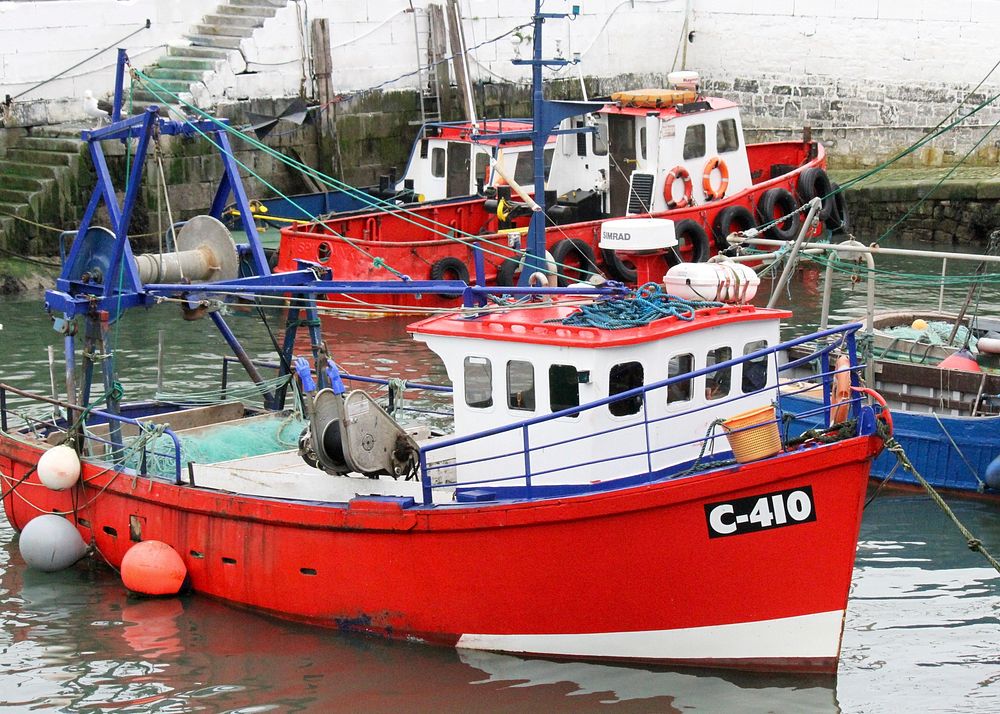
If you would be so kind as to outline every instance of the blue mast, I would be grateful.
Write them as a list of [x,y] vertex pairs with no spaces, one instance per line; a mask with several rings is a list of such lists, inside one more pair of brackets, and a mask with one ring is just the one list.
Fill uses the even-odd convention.
[[535,0],[533,47],[533,55],[531,60],[514,59],[513,65],[532,65],[532,102],[533,128],[530,133],[533,149],[534,187],[534,200],[540,209],[532,211],[529,224],[526,256],[519,283],[526,286],[530,275],[539,270],[545,271],[545,188],[544,150],[550,136],[554,134],[579,133],[579,129],[560,130],[556,128],[564,119],[600,109],[604,103],[584,102],[552,101],[544,99],[542,69],[546,66],[558,67],[570,64],[569,60],[558,58],[542,58],[542,26],[546,19],[560,19],[576,17],[579,13],[579,5],[573,5],[570,13],[541,13],[542,0]]

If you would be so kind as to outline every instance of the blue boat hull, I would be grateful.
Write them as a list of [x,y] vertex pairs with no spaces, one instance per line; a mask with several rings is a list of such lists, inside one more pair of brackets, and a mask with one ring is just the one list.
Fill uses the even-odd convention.
[[[935,488],[981,493],[985,495],[1000,496],[1000,491],[985,486],[986,470],[991,461],[1000,454],[1000,416],[966,417],[942,416],[935,418],[934,414],[892,411],[894,434],[917,471]],[[820,418],[812,416],[792,417],[818,408],[820,402],[799,396],[783,395],[780,406],[789,419],[788,436],[795,436],[806,430],[820,425]],[[892,471],[897,462],[896,456],[885,450],[873,463],[870,474],[873,479],[882,480]],[[899,467],[892,474],[890,481],[895,483],[919,485],[912,474]]]

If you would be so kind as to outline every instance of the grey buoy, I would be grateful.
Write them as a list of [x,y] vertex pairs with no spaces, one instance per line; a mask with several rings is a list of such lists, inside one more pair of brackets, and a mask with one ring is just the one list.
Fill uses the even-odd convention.
[[46,514],[35,518],[26,525],[21,532],[18,545],[22,557],[29,567],[44,572],[53,572],[65,569],[80,559],[87,552],[87,547],[76,528],[66,518],[53,514]]

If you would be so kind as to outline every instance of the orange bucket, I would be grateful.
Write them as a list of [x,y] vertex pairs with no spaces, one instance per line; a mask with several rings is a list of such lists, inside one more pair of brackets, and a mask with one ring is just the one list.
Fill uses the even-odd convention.
[[737,462],[746,463],[770,457],[780,453],[782,449],[779,429],[775,419],[775,408],[772,404],[743,412],[724,421],[722,425]]

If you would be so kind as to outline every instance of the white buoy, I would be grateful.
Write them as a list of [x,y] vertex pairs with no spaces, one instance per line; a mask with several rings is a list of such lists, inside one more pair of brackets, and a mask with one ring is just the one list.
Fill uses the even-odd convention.
[[87,552],[87,547],[76,528],[66,518],[53,514],[46,514],[35,518],[28,523],[21,532],[18,544],[22,558],[30,568],[46,572],[54,572],[67,568],[81,558]]
[[48,488],[57,491],[65,490],[76,484],[81,472],[81,466],[79,458],[74,449],[65,445],[59,445],[51,448],[40,457],[37,467],[37,472],[40,480]]

